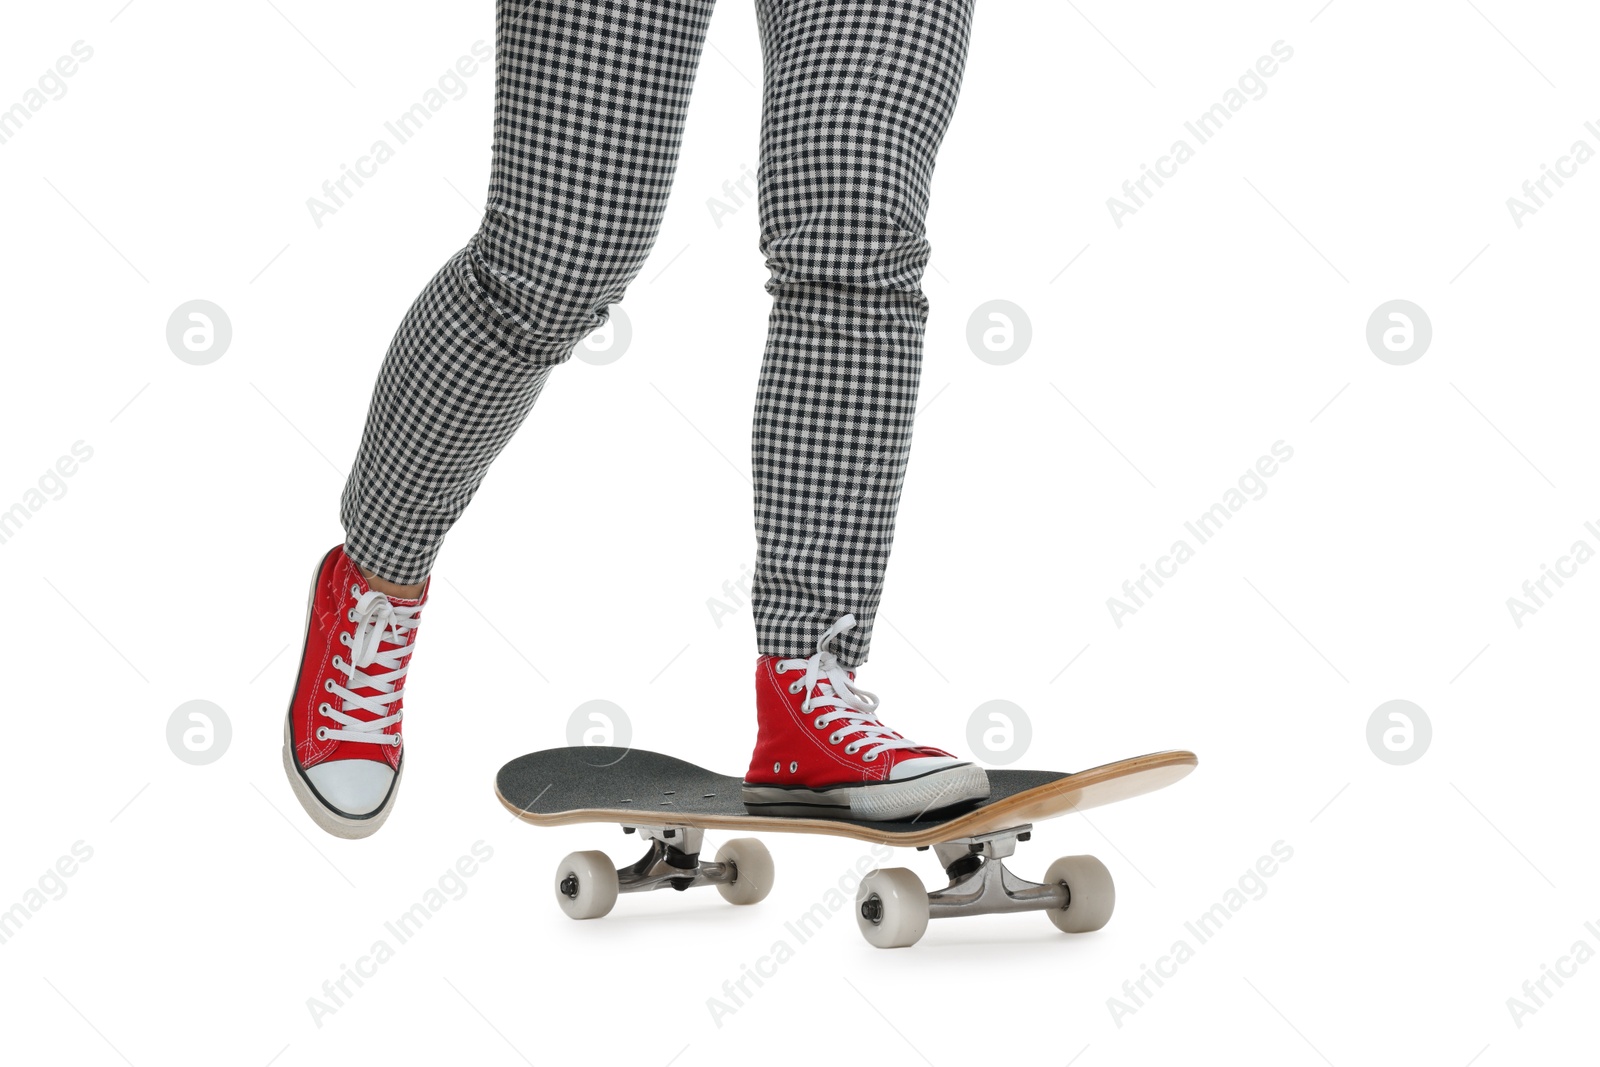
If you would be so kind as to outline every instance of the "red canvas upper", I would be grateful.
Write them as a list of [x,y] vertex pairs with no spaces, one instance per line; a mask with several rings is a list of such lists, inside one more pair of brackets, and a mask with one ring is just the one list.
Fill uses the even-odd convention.
[[[341,695],[328,691],[329,683],[345,688],[350,682],[350,673],[335,666],[335,659],[348,664],[356,654],[352,646],[362,623],[350,619],[360,599],[371,590],[356,564],[347,556],[342,545],[330,550],[320,565],[312,597],[308,630],[295,694],[289,712],[296,760],[304,768],[330,760],[365,759],[381,761],[397,769],[403,752],[402,745],[318,738],[319,727],[338,732],[340,724],[318,713],[324,704],[346,715],[370,723],[384,717],[363,708],[349,706]],[[358,697],[383,696],[383,678],[408,664],[416,633],[413,627],[399,637],[391,628],[373,636],[376,653],[405,649],[399,667],[387,668],[372,661],[358,668],[376,684],[349,690]],[[387,598],[392,608],[420,608],[427,602],[427,585],[418,599]],[[382,729],[380,734],[399,738],[402,724],[398,721]],[[392,715],[399,712],[403,701],[398,699],[386,705]],[[395,687],[403,692],[403,676]]]
[[[812,789],[857,783],[887,781],[896,763],[913,758],[951,755],[940,749],[927,746],[880,751],[872,760],[863,758],[871,746],[848,755],[845,750],[851,742],[866,737],[867,730],[837,721],[816,727],[817,712],[803,709],[807,693],[790,691],[805,679],[805,661],[773,656],[762,656],[757,659],[755,676],[758,736],[751,764],[745,778],[746,783]],[[824,675],[812,687],[813,698],[831,694],[833,688]],[[782,674],[777,669],[779,662],[795,665]],[[869,712],[866,717],[882,733],[884,729]],[[888,730],[888,736],[898,738],[902,735]],[[852,682],[855,672],[845,672]]]

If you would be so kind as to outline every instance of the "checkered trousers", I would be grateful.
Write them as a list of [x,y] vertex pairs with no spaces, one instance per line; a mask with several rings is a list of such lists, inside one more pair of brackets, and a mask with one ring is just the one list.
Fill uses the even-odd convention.
[[[924,223],[935,157],[959,94],[973,0],[756,0],[765,68],[759,182],[760,238],[773,303],[756,402],[752,446],[758,562],[753,604],[760,653],[808,656],[822,630],[849,611],[859,622],[836,646],[847,665],[864,660],[886,570],[910,444],[927,307],[919,285],[929,254]],[[486,214],[480,230],[429,282],[402,322],[379,373],[361,446],[341,501],[348,551],[361,565],[396,583],[417,583],[429,572],[441,542],[539,396],[548,375],[606,316],[651,252],[669,191],[713,0],[499,0],[494,161]]]

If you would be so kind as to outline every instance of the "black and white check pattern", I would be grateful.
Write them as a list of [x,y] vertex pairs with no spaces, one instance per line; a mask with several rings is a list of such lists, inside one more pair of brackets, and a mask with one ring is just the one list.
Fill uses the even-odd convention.
[[[756,406],[752,445],[759,561],[753,603],[760,653],[804,658],[833,620],[853,612],[859,625],[840,639],[837,653],[852,667],[865,659],[887,564],[911,437],[927,305],[919,284],[930,252],[923,227],[935,157],[959,94],[973,0],[756,0],[765,68],[759,185],[761,236],[773,305]],[[664,212],[713,0],[574,0],[566,2],[499,1],[494,172],[483,226],[425,287],[399,328],[378,377],[362,445],[341,502],[349,552],[361,565],[399,584],[423,580],[446,534],[533,405],[550,371],[599,325],[643,266]]]

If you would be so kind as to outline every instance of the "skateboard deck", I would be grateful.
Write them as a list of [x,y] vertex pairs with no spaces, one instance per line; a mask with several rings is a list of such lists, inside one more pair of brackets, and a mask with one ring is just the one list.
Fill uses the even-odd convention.
[[1076,772],[989,769],[990,796],[985,800],[937,810],[915,820],[877,821],[811,816],[751,815],[741,801],[741,779],[716,773],[671,756],[643,750],[590,746],[552,749],[528,754],[506,764],[497,775],[496,792],[502,804],[522,820],[538,825],[613,823],[625,826],[680,826],[697,829],[825,834],[899,846],[924,846],[993,832],[1111,803],[1157,790],[1186,776],[1198,764],[1196,755],[1183,751],[1158,752]]

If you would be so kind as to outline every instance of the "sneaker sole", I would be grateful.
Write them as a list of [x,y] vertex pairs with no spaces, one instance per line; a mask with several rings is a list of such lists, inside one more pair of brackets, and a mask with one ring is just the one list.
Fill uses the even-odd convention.
[[[347,815],[327,805],[306,778],[295,757],[292,730],[292,712],[299,681],[298,672],[288,711],[285,716],[282,755],[283,766],[293,792],[302,807],[315,823],[327,833],[343,839],[361,839],[374,834],[384,823],[393,807],[404,769],[403,757],[383,804],[371,814],[364,816]],[[324,556],[314,568],[306,610],[302,660],[303,665],[305,645],[309,643],[311,616]]]
[[875,821],[892,821],[918,819],[929,812],[989,797],[988,777],[982,767],[968,763],[946,768],[904,781],[841,786],[817,790],[798,788],[744,784],[741,792],[746,808],[753,814],[802,816],[807,815]]

